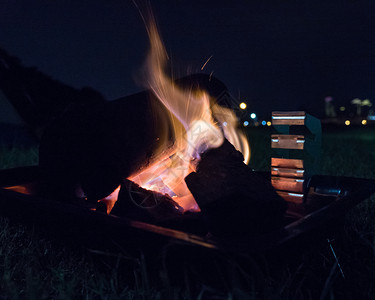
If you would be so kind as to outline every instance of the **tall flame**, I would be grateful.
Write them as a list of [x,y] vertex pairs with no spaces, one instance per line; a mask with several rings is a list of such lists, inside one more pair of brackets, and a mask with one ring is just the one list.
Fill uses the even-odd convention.
[[166,108],[173,114],[172,119],[175,141],[174,147],[167,152],[155,163],[128,178],[147,189],[169,194],[185,211],[200,211],[198,206],[186,185],[184,178],[193,171],[202,153],[208,149],[221,146],[225,136],[245,157],[245,162],[249,162],[249,147],[245,136],[236,130],[237,120],[233,112],[214,103],[207,93],[197,90],[184,90],[178,87],[166,73],[167,59],[166,51],[163,45],[153,18],[151,14],[150,21],[146,26],[150,41],[151,49],[146,64],[146,84]]

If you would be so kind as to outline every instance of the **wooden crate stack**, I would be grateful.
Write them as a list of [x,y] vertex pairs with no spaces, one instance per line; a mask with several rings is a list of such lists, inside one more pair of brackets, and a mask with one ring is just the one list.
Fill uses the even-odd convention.
[[306,187],[308,186],[308,181],[312,174],[316,173],[319,162],[321,143],[321,126],[319,120],[302,111],[287,112],[272,112],[272,124],[277,133],[271,135],[271,147],[273,151],[271,162],[271,180],[272,184],[279,194],[287,201],[297,203],[303,203],[305,196]]

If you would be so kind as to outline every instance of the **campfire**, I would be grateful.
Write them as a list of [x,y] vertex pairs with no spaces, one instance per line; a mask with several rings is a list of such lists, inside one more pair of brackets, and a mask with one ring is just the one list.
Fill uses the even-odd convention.
[[295,150],[307,152],[311,165],[317,165],[317,157],[307,145],[319,138],[320,123],[303,112],[277,112],[273,114],[274,126],[278,133],[271,136],[271,146],[277,156],[273,156],[271,172],[257,172],[248,167],[250,152],[246,138],[238,128],[236,117],[226,104],[228,92],[224,84],[211,75],[195,74],[175,80],[166,73],[168,58],[152,18],[146,27],[150,38],[151,49],[144,68],[144,86],[146,91],[113,101],[103,102],[72,104],[45,129],[39,148],[39,166],[4,170],[0,174],[2,214],[23,221],[28,221],[63,232],[76,233],[80,240],[89,232],[102,232],[110,240],[123,239],[123,234],[131,236],[131,240],[148,243],[143,237],[152,234],[210,248],[257,252],[287,244],[300,236],[333,222],[349,209],[374,193],[374,180],[311,175],[308,160],[290,156]]
[[[374,181],[366,179],[313,175],[309,166],[318,166],[317,149],[321,122],[303,112],[273,112],[273,128],[278,132],[269,138],[273,152],[271,172],[254,171],[248,167],[250,152],[246,138],[238,128],[236,117],[228,104],[229,93],[224,84],[212,75],[194,74],[174,80],[168,72],[168,58],[153,19],[150,14],[146,26],[152,46],[143,70],[145,91],[112,101],[96,100],[75,101],[69,98],[63,105],[65,111],[58,110],[47,118],[49,124],[44,130],[39,149],[39,166],[2,170],[0,176],[2,215],[24,222],[32,222],[50,230],[54,235],[59,231],[69,237],[74,233],[81,242],[84,237],[105,245],[104,240],[142,243],[147,248],[157,235],[159,242],[175,240],[193,245],[244,253],[261,252],[294,243],[298,237],[317,231],[327,236],[322,227],[328,227],[355,205],[374,193]],[[302,157],[293,157],[299,151],[304,151]],[[23,96],[29,100],[26,89]]]
[[250,149],[245,135],[238,129],[236,116],[232,110],[219,104],[206,88],[218,81],[211,76],[200,76],[205,80],[179,80],[179,85],[166,73],[168,57],[159,35],[154,18],[150,12],[147,19],[146,26],[150,42],[150,51],[143,69],[146,92],[92,107],[84,106],[71,108],[45,132],[40,148],[40,165],[51,180],[47,188],[64,199],[74,198],[78,189],[90,202],[97,203],[97,210],[120,216],[124,216],[155,223],[167,222],[194,217],[205,224],[211,232],[222,234],[229,232],[259,232],[280,226],[286,207],[285,201],[277,195],[269,181],[257,175],[247,165],[250,158]]

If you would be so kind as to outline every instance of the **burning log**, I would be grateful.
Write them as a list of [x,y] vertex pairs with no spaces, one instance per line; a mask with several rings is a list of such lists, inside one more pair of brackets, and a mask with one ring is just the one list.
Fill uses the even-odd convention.
[[167,194],[163,194],[153,191],[145,189],[130,180],[125,179],[122,184],[117,200],[110,214],[113,214],[119,216],[125,216],[132,219],[154,223],[158,223],[175,218],[182,215],[183,209]]
[[201,231],[205,230],[217,236],[224,236],[240,234],[262,234],[282,227],[287,205],[285,201],[277,194],[269,181],[252,171],[243,161],[243,155],[232,146],[226,139],[221,147],[209,150],[203,154],[196,171],[188,175],[185,179],[187,185],[201,209],[200,213],[182,213],[182,208],[168,195],[145,189],[129,180],[124,180],[117,201],[110,213],[119,216],[125,216],[129,218],[147,222],[181,228],[195,231],[199,225]]
[[229,235],[245,233],[256,234],[268,232],[282,226],[283,218],[287,206],[285,201],[276,193],[269,180],[258,175],[243,163],[243,155],[238,151],[226,140],[221,147],[209,150],[203,154],[196,171],[188,175],[185,179],[187,185],[201,209],[202,213],[207,220],[210,232],[217,235]]

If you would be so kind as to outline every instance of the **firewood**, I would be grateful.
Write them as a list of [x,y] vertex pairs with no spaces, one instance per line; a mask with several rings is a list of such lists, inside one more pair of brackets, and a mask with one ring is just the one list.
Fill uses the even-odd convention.
[[185,180],[194,197],[201,209],[202,213],[207,220],[210,232],[216,235],[231,235],[247,233],[252,234],[258,234],[267,232],[282,226],[283,216],[286,210],[287,205],[283,199],[277,195],[269,180],[266,179],[257,174],[243,162],[243,155],[238,151],[226,140],[222,146],[218,148],[209,150],[203,154],[196,171],[188,175]]
[[130,180],[125,179],[122,183],[118,198],[111,212],[111,214],[119,216],[125,216],[129,218],[152,223],[160,223],[183,215],[183,210],[169,195],[145,189]]

